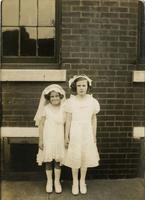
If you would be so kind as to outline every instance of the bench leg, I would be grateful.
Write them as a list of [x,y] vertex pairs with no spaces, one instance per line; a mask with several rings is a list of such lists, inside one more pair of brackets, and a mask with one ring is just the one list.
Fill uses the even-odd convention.
[[3,141],[3,164],[4,176],[7,177],[9,176],[10,170],[10,148],[9,139],[8,138],[4,138]]

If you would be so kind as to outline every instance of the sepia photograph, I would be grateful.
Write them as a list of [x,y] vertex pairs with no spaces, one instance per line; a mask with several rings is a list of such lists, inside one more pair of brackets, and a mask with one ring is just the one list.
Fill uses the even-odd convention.
[[145,0],[0,0],[0,108],[0,162],[1,181],[0,200],[92,200],[145,200]]

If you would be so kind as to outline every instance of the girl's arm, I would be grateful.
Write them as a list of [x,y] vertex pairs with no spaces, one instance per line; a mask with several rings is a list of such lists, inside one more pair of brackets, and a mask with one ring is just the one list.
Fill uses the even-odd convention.
[[65,146],[67,149],[70,137],[69,139],[70,132],[70,129],[72,117],[72,114],[70,113],[66,113],[66,118],[65,131]]
[[97,125],[97,121],[96,114],[93,114],[92,119],[92,123],[93,133],[94,141],[96,144],[96,133]]
[[39,147],[42,151],[43,149],[43,131],[45,119],[45,117],[42,117],[39,123]]

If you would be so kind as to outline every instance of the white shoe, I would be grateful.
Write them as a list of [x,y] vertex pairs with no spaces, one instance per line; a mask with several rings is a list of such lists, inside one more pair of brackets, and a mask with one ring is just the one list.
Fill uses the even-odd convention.
[[48,193],[52,193],[53,191],[52,182],[51,181],[47,181],[46,188],[46,192]]
[[61,181],[55,181],[54,184],[56,194],[57,193],[61,193],[62,192],[62,188],[60,182]]
[[72,194],[74,195],[78,195],[79,193],[79,189],[78,184],[73,184],[72,187]]
[[82,194],[86,194],[87,192],[87,187],[85,183],[80,183],[80,193]]

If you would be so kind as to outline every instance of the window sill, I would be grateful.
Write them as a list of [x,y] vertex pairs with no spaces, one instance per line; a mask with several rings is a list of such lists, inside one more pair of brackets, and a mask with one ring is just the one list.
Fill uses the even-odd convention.
[[47,69],[48,70],[44,69],[1,69],[0,71],[1,77],[1,81],[44,81],[42,82],[47,81],[45,82],[52,81],[66,81],[66,70],[62,70],[52,69],[51,70]]

